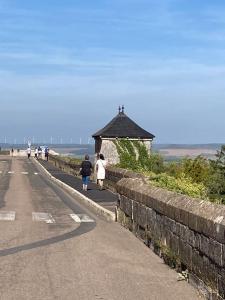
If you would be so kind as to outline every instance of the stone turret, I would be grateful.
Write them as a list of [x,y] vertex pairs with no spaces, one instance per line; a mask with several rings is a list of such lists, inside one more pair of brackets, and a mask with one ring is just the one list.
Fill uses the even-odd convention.
[[111,164],[115,164],[119,163],[119,155],[114,141],[122,139],[127,139],[132,141],[137,140],[144,143],[150,154],[152,141],[155,136],[143,129],[139,126],[125,114],[124,110],[124,106],[121,107],[123,108],[119,107],[119,112],[105,127],[98,131],[91,136],[95,139],[95,154],[102,153],[106,157],[107,161]]

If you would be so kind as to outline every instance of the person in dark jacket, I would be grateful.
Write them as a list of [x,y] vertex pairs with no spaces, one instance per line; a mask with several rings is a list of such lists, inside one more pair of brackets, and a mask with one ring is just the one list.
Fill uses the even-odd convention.
[[88,184],[89,180],[92,170],[92,165],[90,161],[89,160],[89,156],[87,155],[85,155],[85,160],[81,163],[80,170],[80,174],[82,175],[83,189],[85,191],[87,191],[88,187]]
[[47,146],[45,149],[45,157],[48,162],[49,159],[49,148]]

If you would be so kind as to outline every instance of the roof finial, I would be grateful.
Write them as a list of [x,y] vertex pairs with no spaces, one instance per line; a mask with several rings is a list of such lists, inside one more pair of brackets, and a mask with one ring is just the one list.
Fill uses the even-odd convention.
[[124,113],[124,109],[125,109],[123,104],[122,107],[122,113]]
[[121,106],[119,106],[119,115],[121,112]]

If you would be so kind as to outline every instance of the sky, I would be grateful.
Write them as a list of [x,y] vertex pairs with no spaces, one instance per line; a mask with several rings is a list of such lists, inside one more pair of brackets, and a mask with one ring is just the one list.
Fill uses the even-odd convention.
[[118,113],[118,106],[124,104],[126,114],[142,127],[156,136],[154,143],[225,143],[225,30],[225,2],[221,0],[92,0],[0,0],[0,141],[19,142],[29,138],[36,141],[71,142],[87,142],[91,135],[104,126]]

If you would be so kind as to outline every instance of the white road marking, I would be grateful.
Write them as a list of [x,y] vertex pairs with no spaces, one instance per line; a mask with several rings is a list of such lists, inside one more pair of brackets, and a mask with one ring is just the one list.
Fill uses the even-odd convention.
[[48,213],[34,212],[32,214],[32,220],[35,221],[42,221],[47,223],[48,224],[56,223],[55,222],[55,221],[51,214]]
[[8,161],[0,161],[0,163],[6,163]]
[[81,223],[96,222],[92,219],[87,215],[83,214],[82,214],[70,214],[70,217],[77,223]]
[[70,214],[70,217],[77,223],[81,223],[81,219],[75,214]]
[[14,221],[15,219],[15,215],[17,214],[13,211],[0,211],[0,220],[3,221]]
[[21,172],[21,174],[22,174],[26,175],[30,173],[26,172]]
[[38,175],[37,171],[36,173],[35,171],[34,175]]
[[9,171],[8,174],[14,174],[16,172],[12,171]]

